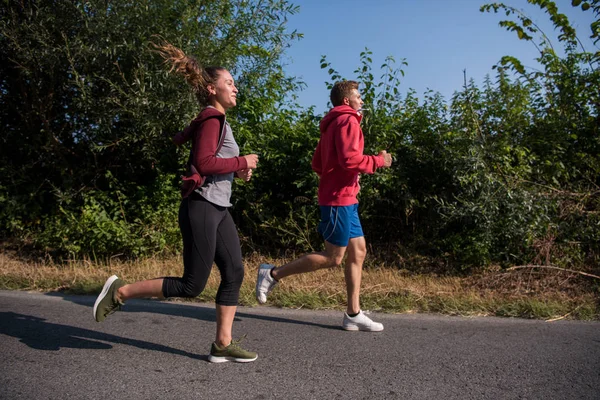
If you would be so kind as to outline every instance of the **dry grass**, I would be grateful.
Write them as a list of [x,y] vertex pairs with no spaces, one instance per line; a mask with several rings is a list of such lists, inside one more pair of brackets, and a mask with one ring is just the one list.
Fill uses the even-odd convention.
[[[533,270],[503,271],[493,271],[467,277],[451,277],[432,274],[414,274],[381,265],[364,268],[360,301],[363,308],[385,312],[431,312],[455,315],[489,315],[534,318],[550,320],[565,318],[580,319],[600,319],[600,282],[572,273],[561,271],[537,271]],[[164,276],[181,276],[182,264],[180,257],[125,262],[116,260],[107,262],[77,261],[58,263],[48,260],[34,262],[21,259],[9,252],[0,252],[0,288],[17,290],[58,291],[81,294],[98,293],[106,277],[115,273],[128,282]],[[332,270],[323,270],[286,278],[269,297],[269,303],[274,306],[294,308],[327,309],[343,309],[346,297],[343,270],[339,268]],[[254,289],[257,265],[265,262],[280,265],[291,260],[270,258],[251,253],[245,260],[246,276],[241,290],[240,303],[247,306],[255,306]],[[214,267],[205,290],[196,300],[213,301],[219,282],[218,270]]]

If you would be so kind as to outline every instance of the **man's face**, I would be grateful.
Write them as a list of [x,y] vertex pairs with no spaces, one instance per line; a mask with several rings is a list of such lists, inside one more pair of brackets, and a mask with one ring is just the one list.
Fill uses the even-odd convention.
[[357,89],[352,89],[351,94],[350,96],[344,99],[345,104],[349,105],[352,108],[357,111],[362,108],[362,107],[364,103],[362,99],[360,94]]

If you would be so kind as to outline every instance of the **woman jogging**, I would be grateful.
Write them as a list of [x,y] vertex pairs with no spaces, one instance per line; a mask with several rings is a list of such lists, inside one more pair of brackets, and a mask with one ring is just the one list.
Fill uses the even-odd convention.
[[239,157],[239,149],[225,116],[227,110],[236,105],[237,90],[230,72],[221,67],[201,67],[196,60],[170,44],[165,42],[154,46],[172,69],[184,77],[195,93],[203,109],[185,130],[173,139],[178,145],[192,140],[188,169],[195,172],[196,182],[202,182],[201,176],[207,178],[197,188],[192,187],[182,200],[179,211],[179,224],[183,240],[183,254],[184,270],[183,277],[166,277],[128,284],[114,275],[107,280],[101,293],[95,303],[93,311],[96,321],[100,322],[117,310],[129,299],[156,297],[162,299],[172,297],[196,297],[204,290],[214,261],[222,277],[216,297],[216,336],[210,351],[209,362],[250,362],[256,360],[257,354],[241,348],[240,341],[232,341],[232,327],[237,307],[240,289],[244,276],[244,271],[238,231],[227,208],[231,206],[230,199],[234,174],[248,182],[258,162],[258,156],[254,154]]

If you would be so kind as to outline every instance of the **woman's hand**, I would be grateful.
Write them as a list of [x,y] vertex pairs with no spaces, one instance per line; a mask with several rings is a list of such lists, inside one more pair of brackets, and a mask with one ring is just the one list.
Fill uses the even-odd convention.
[[259,158],[257,154],[249,154],[242,157],[245,158],[247,162],[247,168],[250,169],[254,169],[257,167],[258,161]]
[[242,179],[247,182],[251,179],[252,173],[252,169],[248,168],[247,169],[243,169],[236,172],[238,178]]

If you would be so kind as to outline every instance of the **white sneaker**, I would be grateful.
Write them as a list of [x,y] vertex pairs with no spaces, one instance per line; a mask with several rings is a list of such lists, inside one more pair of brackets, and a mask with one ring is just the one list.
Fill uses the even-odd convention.
[[258,270],[258,274],[256,286],[256,297],[259,303],[262,304],[266,303],[268,294],[278,283],[275,279],[271,277],[271,271],[274,267],[274,265],[268,264],[261,264]]
[[344,316],[342,326],[343,329],[349,331],[361,331],[376,332],[384,330],[383,324],[373,321],[361,311],[354,317],[349,317],[347,313],[344,313]]

